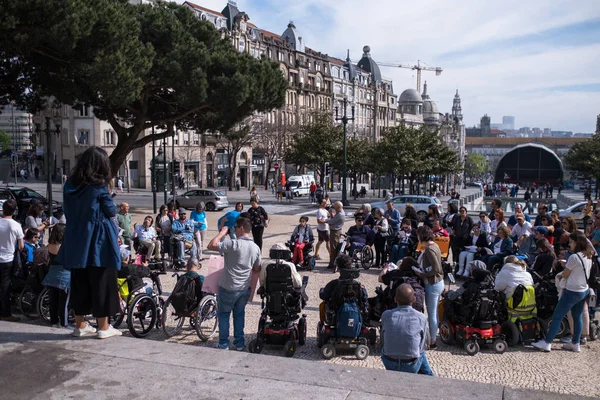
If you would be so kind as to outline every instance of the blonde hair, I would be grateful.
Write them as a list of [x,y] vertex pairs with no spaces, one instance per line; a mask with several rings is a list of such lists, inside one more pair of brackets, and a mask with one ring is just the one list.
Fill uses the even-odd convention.
[[368,213],[370,213],[372,209],[371,205],[368,203],[364,203],[362,206],[363,209]]
[[513,255],[508,255],[510,256],[505,257],[503,261],[503,264],[508,264],[508,263],[520,265],[524,270],[527,266],[527,263],[523,260],[518,259],[517,257]]

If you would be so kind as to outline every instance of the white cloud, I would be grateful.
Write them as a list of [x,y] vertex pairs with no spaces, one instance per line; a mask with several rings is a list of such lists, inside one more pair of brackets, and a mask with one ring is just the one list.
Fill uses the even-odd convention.
[[[363,45],[370,45],[373,58],[381,62],[415,62],[418,58],[430,65],[445,68],[441,76],[423,72],[423,79],[428,81],[430,94],[438,103],[440,111],[450,111],[455,90],[459,87],[466,121],[470,125],[476,124],[484,113],[492,116],[492,122],[501,122],[502,115],[514,115],[518,126],[534,126],[591,133],[595,127],[595,119],[600,110],[600,91],[570,91],[560,88],[575,85],[600,84],[600,37],[594,43],[580,44],[561,41],[560,47],[548,39],[549,31],[587,22],[600,21],[599,1],[539,0],[507,0],[500,2],[469,0],[456,1],[442,0],[403,1],[395,0],[299,0],[292,2],[277,0],[238,0],[238,8],[247,12],[254,23],[263,28],[276,32],[283,32],[289,20],[293,20],[308,46],[333,56],[344,57],[348,47],[354,60],[360,58]],[[414,71],[381,67],[383,75],[393,79],[397,94],[407,87],[414,87]],[[220,11],[227,3],[223,0],[197,0],[197,4]]]

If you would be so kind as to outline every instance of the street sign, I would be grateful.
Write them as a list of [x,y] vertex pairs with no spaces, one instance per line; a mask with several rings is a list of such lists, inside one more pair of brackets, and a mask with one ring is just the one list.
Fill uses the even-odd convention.
[[277,170],[277,168],[278,170],[280,166],[279,163],[274,163],[273,165],[273,169]]

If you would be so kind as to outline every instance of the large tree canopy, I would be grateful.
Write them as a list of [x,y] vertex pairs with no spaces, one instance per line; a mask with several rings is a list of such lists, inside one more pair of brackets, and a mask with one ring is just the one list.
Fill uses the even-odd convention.
[[[210,23],[198,19],[187,8],[171,3],[132,6],[125,1],[105,0],[4,0],[0,8],[3,23],[0,30],[0,100],[13,99],[30,110],[41,107],[43,97],[51,96],[63,104],[84,104],[93,106],[96,116],[109,122],[117,133],[118,143],[110,157],[114,169],[119,168],[130,151],[174,133],[174,127],[226,131],[253,113],[267,111],[283,105],[287,83],[276,64],[266,60],[259,60],[238,52]],[[161,128],[157,134],[142,136],[143,131],[154,126]]]

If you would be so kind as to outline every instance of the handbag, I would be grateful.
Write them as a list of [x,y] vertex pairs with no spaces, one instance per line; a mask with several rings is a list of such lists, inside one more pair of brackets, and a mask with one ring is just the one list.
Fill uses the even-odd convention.
[[17,248],[15,251],[13,261],[13,267],[12,271],[14,276],[20,279],[27,279],[28,275],[28,270],[26,262],[23,258],[23,252]]

